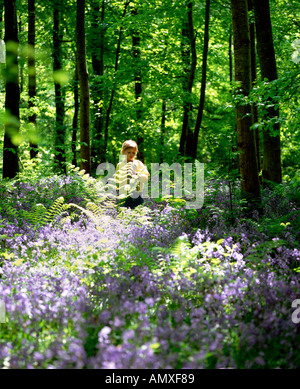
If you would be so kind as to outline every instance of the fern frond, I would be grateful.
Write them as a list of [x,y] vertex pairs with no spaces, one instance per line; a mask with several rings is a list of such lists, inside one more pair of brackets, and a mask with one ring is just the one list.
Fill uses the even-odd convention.
[[103,211],[100,207],[95,204],[91,202],[90,202],[86,204],[87,210],[92,212],[95,217],[98,218],[102,217],[103,213]]
[[54,204],[50,207],[42,218],[40,222],[40,225],[45,225],[52,222],[53,221],[55,217],[59,216],[62,212],[66,210],[66,206],[64,203],[64,197],[59,197],[59,198],[55,200]]
[[34,204],[34,205],[30,211],[23,210],[22,215],[23,213],[23,218],[27,221],[36,226],[36,225],[40,225],[45,217],[47,211],[46,207],[42,204]]
[[172,248],[171,249],[171,254],[174,255],[179,256],[191,248],[191,244],[185,236],[182,236],[177,238]]
[[23,219],[27,221],[36,227],[40,226],[44,226],[54,221],[54,219],[62,214],[66,210],[66,206],[64,203],[64,198],[60,197],[54,201],[53,205],[47,210],[43,204],[34,204],[30,211],[23,209],[22,214]]
[[[86,209],[78,205],[73,203],[70,203],[66,205],[68,208],[73,207],[74,207],[80,210],[83,214],[87,215],[90,219],[94,221],[94,223],[98,226],[100,226],[101,222],[100,217],[102,215],[99,215],[99,216],[92,211],[93,210],[87,209]],[[96,207],[97,207],[95,204],[93,205]],[[91,204],[90,207],[93,207]],[[97,212],[99,212],[98,210]]]

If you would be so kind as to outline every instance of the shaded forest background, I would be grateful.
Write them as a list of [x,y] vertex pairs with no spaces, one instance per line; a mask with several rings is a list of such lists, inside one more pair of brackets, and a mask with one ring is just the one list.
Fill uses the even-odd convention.
[[[252,83],[248,95],[236,93],[237,87],[235,73],[232,10],[239,3],[245,5],[246,1],[223,2],[219,1],[176,1],[166,0],[136,1],[54,0],[50,1],[32,0],[26,2],[18,0],[6,3],[15,4],[16,40],[19,93],[19,124],[15,122],[5,109],[5,100],[8,69],[6,63],[1,63],[0,106],[1,117],[0,136],[0,158],[2,171],[3,148],[18,157],[18,168],[2,177],[13,177],[18,169],[24,169],[33,157],[38,156],[38,163],[48,170],[65,171],[65,161],[80,166],[94,174],[98,164],[105,161],[117,164],[121,145],[126,139],[133,138],[139,143],[141,159],[146,163],[184,161],[196,159],[207,164],[218,174],[237,174],[237,157],[240,152],[237,146],[237,124],[235,110],[236,104],[253,106],[256,111],[251,113],[251,130],[257,136],[258,172],[261,176],[261,162],[263,155],[263,131],[275,131],[280,125],[281,139],[281,164],[284,177],[292,178],[298,171],[299,109],[299,4],[295,1],[270,0],[273,41],[278,77],[274,80],[262,79],[259,56],[252,53]],[[83,124],[86,138],[80,135],[82,88],[81,84],[84,71],[77,72],[80,63],[78,46],[86,35],[86,59],[86,77],[88,90],[88,116]],[[252,49],[256,52],[254,33],[255,18],[252,1],[248,1],[248,18]],[[5,2],[0,2],[0,38],[5,40]],[[87,146],[91,161],[91,168],[85,166],[81,152]],[[10,147],[4,144],[5,126],[12,143]],[[279,116],[267,115],[270,107],[280,111]],[[6,52],[7,64],[10,53]]]

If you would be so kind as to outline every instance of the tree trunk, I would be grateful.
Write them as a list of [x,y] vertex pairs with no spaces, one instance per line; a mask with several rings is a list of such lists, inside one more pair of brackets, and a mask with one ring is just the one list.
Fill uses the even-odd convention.
[[[232,52],[232,34],[229,34],[228,48],[229,66],[229,77],[230,85],[232,85],[233,77],[233,69]],[[231,90],[230,92],[232,92]]]
[[[120,27],[119,33],[116,52],[115,58],[114,77],[114,82],[112,88],[109,102],[108,107],[106,113],[105,128],[104,133],[104,137],[103,154],[106,155],[108,137],[108,133],[110,117],[111,112],[113,104],[115,90],[116,88],[116,77],[118,69],[120,52],[121,48],[121,41],[123,32],[123,28],[122,23]],[[129,6],[130,1],[126,1],[123,12],[122,19],[126,16],[128,6]]]
[[[250,41],[251,64],[251,88],[253,88],[257,80],[257,73],[256,69],[257,67],[256,58],[255,35],[255,24],[253,19],[251,18],[250,23],[249,21]],[[260,139],[259,130],[258,128],[254,130],[257,162],[258,172],[260,172],[261,168],[260,144]],[[257,123],[259,115],[258,114],[258,108],[256,104],[252,105],[252,111],[253,123]],[[254,11],[253,6],[253,0],[248,0],[248,11],[250,12]]]
[[76,27],[76,34],[77,62],[79,75],[80,91],[80,136],[81,150],[80,154],[81,158],[81,169],[84,169],[86,173],[91,174],[91,164],[90,141],[90,112],[89,105],[90,101],[89,86],[89,77],[87,69],[86,56],[85,24],[85,0],[77,0]]
[[[255,22],[257,42],[257,49],[259,58],[262,80],[268,79],[268,81],[272,81],[278,78],[277,71],[274,47],[273,43],[272,30],[269,5],[269,0],[253,0],[255,16]],[[271,180],[278,183],[282,182],[281,159],[280,134],[279,115],[279,109],[275,107],[275,103],[271,97],[267,103],[265,104],[269,106],[266,110],[267,112],[264,118],[272,119],[276,118],[276,123],[271,127],[273,128],[268,127],[263,130],[263,166],[262,171],[263,179]],[[275,132],[275,136],[270,135]]]
[[203,51],[202,70],[201,89],[200,100],[199,104],[197,117],[194,132],[193,141],[191,147],[192,152],[191,154],[192,158],[196,159],[197,151],[198,139],[202,121],[204,107],[205,95],[206,82],[207,64],[208,49],[209,39],[209,27],[210,5],[210,0],[206,0],[205,21],[204,44]]
[[[96,83],[95,89],[92,93],[94,102],[94,110],[93,115],[94,119],[93,128],[93,135],[91,145],[91,159],[93,172],[99,163],[105,161],[104,146],[104,104],[103,106],[104,98],[103,86],[104,64],[104,41],[105,29],[104,25],[105,1],[102,1],[101,10],[98,2],[92,2],[92,15],[93,19],[92,24],[93,31],[97,33],[92,39],[92,65],[94,73],[99,76],[99,82]],[[100,14],[100,20],[98,19]]]
[[[29,115],[28,120],[34,127],[34,132],[33,137],[37,138],[36,114],[33,111],[35,106],[36,90],[36,78],[35,55],[35,0],[28,0],[28,98],[29,96],[28,107],[29,111],[32,110]],[[30,155],[31,159],[36,157],[38,152],[37,141],[30,140]]]
[[183,101],[184,101],[183,108],[183,119],[180,143],[179,152],[182,156],[191,156],[192,132],[190,126],[190,116],[192,108],[191,97],[192,89],[194,81],[196,66],[197,62],[196,47],[195,40],[196,42],[196,37],[194,33],[193,20],[193,4],[190,0],[187,4],[187,21],[184,22],[184,26],[182,30],[182,56],[184,67],[184,71],[183,92],[184,96]]
[[[139,148],[139,158],[144,161],[144,132],[142,123],[143,117],[142,87],[142,82],[141,59],[140,43],[141,39],[139,33],[139,32],[136,28],[132,33],[132,41],[134,64],[134,74],[136,109],[136,124],[137,122],[136,130],[137,136],[136,140]],[[132,11],[132,14],[136,16],[139,13],[135,7]]]
[[[19,64],[19,85],[20,95],[22,94],[24,87],[24,63],[25,65],[24,57],[22,56],[20,56],[18,60]],[[22,36],[23,29],[22,22],[22,15],[19,11],[19,15],[17,9],[17,20],[18,32],[18,36]]]
[[4,38],[6,45],[6,62],[5,81],[6,89],[5,108],[6,114],[12,116],[5,125],[3,156],[3,178],[11,178],[15,177],[19,170],[18,157],[18,149],[16,136],[17,138],[20,126],[19,121],[19,103],[20,97],[19,82],[18,78],[19,74],[18,61],[18,48],[19,44],[18,37],[16,7],[16,0],[5,0],[4,4],[5,8],[5,38]]
[[0,39],[3,39],[3,19],[4,21],[3,17],[4,5],[4,0],[0,0]]
[[66,172],[66,168],[65,164],[66,160],[65,155],[65,132],[64,119],[65,113],[64,98],[62,88],[59,82],[55,76],[56,72],[62,69],[62,58],[61,49],[62,35],[62,31],[60,27],[61,9],[62,2],[58,2],[58,0],[54,1],[53,18],[53,69],[54,75],[55,95],[56,115],[55,138],[55,142],[54,147],[55,151],[55,163],[57,164],[59,171]]
[[162,108],[161,127],[161,142],[160,159],[160,163],[163,163],[164,161],[164,143],[166,124],[166,101],[164,98],[162,101]]
[[[242,197],[246,199],[249,205],[260,204],[260,188],[259,184],[253,131],[250,129],[252,125],[251,108],[249,105],[236,105],[237,134],[237,139],[238,149],[240,152],[239,156],[241,180],[241,187]],[[231,0],[231,5],[233,29],[234,49],[235,77],[235,81],[241,83],[236,93],[248,96],[251,85],[250,40],[248,19],[247,0]]]
[[77,167],[77,155],[76,148],[77,140],[78,124],[79,104],[79,94],[78,77],[77,60],[76,60],[74,76],[74,84],[73,88],[74,94],[74,112],[72,124],[72,144],[71,148],[72,150],[72,164]]

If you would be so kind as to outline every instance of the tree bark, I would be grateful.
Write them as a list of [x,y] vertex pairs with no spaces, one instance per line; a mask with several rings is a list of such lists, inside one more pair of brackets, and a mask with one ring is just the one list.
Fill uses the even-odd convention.
[[[259,58],[262,80],[268,79],[268,81],[272,81],[278,78],[272,33],[272,28],[270,15],[269,0],[253,0],[255,16],[255,22],[257,42],[257,49]],[[262,173],[263,179],[265,179],[279,183],[282,182],[281,159],[280,133],[279,116],[279,108],[275,108],[275,103],[273,99],[269,97],[269,101],[265,103],[269,106],[266,109],[267,113],[263,116],[267,119],[277,119],[275,124],[271,128],[269,126],[263,130],[263,164]],[[275,136],[270,135],[273,132]]]
[[[238,149],[240,152],[239,157],[241,180],[241,189],[242,197],[246,199],[249,205],[260,204],[260,190],[255,149],[254,132],[250,129],[252,125],[251,108],[249,105],[243,105],[237,104],[236,109],[237,133],[237,139]],[[235,92],[247,97],[251,86],[251,73],[250,42],[248,18],[247,0],[231,0],[232,21],[233,27],[234,51],[235,78],[240,84],[239,89]]]
[[[250,37],[250,44],[251,66],[251,88],[254,87],[257,80],[257,69],[256,56],[255,33],[255,24],[252,17],[249,23]],[[262,171],[261,170],[261,166],[260,145],[260,136],[258,128],[254,130],[255,142],[257,162],[258,172]],[[258,108],[256,104],[252,104],[252,113],[253,123],[257,123],[259,119]],[[253,4],[253,0],[248,0],[248,12],[254,12]]]
[[5,14],[5,30],[6,56],[5,84],[6,86],[5,109],[7,115],[9,115],[9,119],[5,126],[3,153],[3,178],[11,178],[15,177],[19,170],[18,155],[18,147],[15,138],[18,135],[20,126],[19,119],[19,107],[20,93],[19,86],[18,47],[19,45],[17,23],[16,6],[16,0],[4,0]]
[[[57,164],[59,171],[66,172],[66,168],[65,164],[66,160],[65,155],[65,125],[64,127],[65,108],[64,97],[61,85],[54,76],[55,94],[56,115],[55,138],[54,148],[55,150],[55,163]],[[61,52],[62,32],[61,28],[60,28],[61,10],[62,1],[55,0],[54,4],[53,15],[53,71],[54,73],[62,69],[62,56]]]
[[85,172],[91,174],[91,163],[90,140],[90,108],[89,77],[87,69],[86,56],[85,24],[85,0],[77,0],[76,25],[76,36],[77,58],[77,62],[79,75],[80,91],[80,136],[81,150],[80,154],[81,158],[81,169],[85,170]]
[[232,85],[233,77],[233,69],[232,52],[232,34],[229,34],[228,47],[229,66],[229,77],[230,85]]
[[[108,133],[110,118],[110,116],[113,104],[114,96],[116,88],[116,76],[118,71],[119,59],[121,47],[121,43],[123,31],[123,25],[121,24],[119,31],[119,33],[116,52],[115,58],[114,75],[114,81],[109,101],[108,107],[106,113],[105,128],[104,133],[104,137],[103,154],[106,155],[108,137]],[[122,19],[126,16],[128,6],[129,6],[130,1],[126,1],[123,12]]]
[[[143,116],[142,88],[142,82],[141,59],[140,43],[141,39],[137,29],[132,32],[132,41],[134,64],[134,81],[135,89],[136,111],[136,121],[137,125],[136,129],[137,135],[137,142],[139,149],[139,157],[143,162],[144,158],[144,133],[142,124]],[[136,16],[138,14],[138,10],[135,7],[132,11],[132,14]]]
[[0,39],[3,39],[3,29],[2,24],[4,19],[3,18],[4,4],[4,0],[0,0]]
[[192,158],[196,159],[197,154],[197,150],[198,140],[200,130],[203,116],[205,97],[206,82],[207,66],[208,47],[209,41],[209,28],[210,6],[210,0],[206,0],[205,19],[204,45],[203,50],[202,70],[201,89],[200,100],[199,104],[197,117],[194,132],[193,141],[191,147],[191,154]]
[[[28,0],[28,95],[29,99],[28,104],[28,109],[33,111],[35,106],[36,90],[36,78],[35,55],[35,0]],[[31,159],[37,157],[38,149],[37,142],[30,141],[30,155]],[[34,126],[35,138],[37,133],[36,116],[35,112],[31,112],[28,118],[29,123],[30,123]]]
[[97,33],[92,38],[92,62],[93,72],[100,78],[92,92],[94,103],[94,110],[93,115],[94,119],[93,128],[93,135],[91,145],[91,157],[92,169],[95,170],[97,165],[101,162],[105,161],[104,146],[104,118],[105,114],[104,103],[103,78],[104,72],[104,43],[105,29],[104,25],[105,7],[105,1],[103,0],[100,8],[98,2],[92,2],[92,15],[93,19],[92,24],[93,31]]
[[160,155],[160,163],[163,163],[164,161],[164,144],[166,125],[166,101],[165,97],[162,101],[162,107],[161,126],[161,136],[160,140],[161,144]]
[[[23,92],[24,86],[24,66],[25,62],[23,56],[21,56],[18,58],[19,66],[19,82],[20,96]],[[18,36],[22,36],[23,29],[22,20],[22,16],[23,16],[19,11],[19,14],[17,9],[17,20],[18,32]]]
[[192,131],[191,130],[190,116],[192,108],[191,97],[195,74],[197,61],[196,48],[196,37],[194,33],[193,18],[193,3],[188,0],[187,7],[187,21],[184,21],[184,26],[182,30],[182,58],[184,66],[183,95],[184,93],[183,102],[183,119],[179,151],[182,156],[191,156]]
[[78,78],[77,59],[75,64],[74,81],[73,89],[74,95],[74,113],[72,123],[72,147],[71,145],[72,153],[72,164],[77,167],[77,155],[76,148],[77,140],[78,124],[79,104],[79,88],[78,84],[79,82]]

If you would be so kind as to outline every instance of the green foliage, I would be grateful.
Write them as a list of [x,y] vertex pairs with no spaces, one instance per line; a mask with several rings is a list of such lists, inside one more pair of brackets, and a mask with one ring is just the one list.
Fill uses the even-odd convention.
[[272,257],[276,252],[276,249],[280,247],[284,246],[288,243],[287,242],[281,239],[278,239],[270,241],[261,243],[251,248],[248,255],[247,256],[247,266],[248,266],[254,269],[258,269],[264,267],[266,264],[270,266],[270,262]]
[[[125,5],[121,2],[104,3],[104,23],[101,22],[101,5],[96,2],[88,2],[86,19],[87,45],[87,60],[90,79],[91,97],[91,133],[92,145],[97,142],[103,143],[105,122],[111,96],[114,92],[114,100],[109,119],[107,161],[116,163],[122,142],[129,138],[136,138],[141,128],[144,135],[143,146],[146,164],[163,160],[169,164],[179,160],[178,150],[182,121],[182,108],[185,97],[183,89],[184,65],[181,59],[181,32],[186,3],[182,1],[174,2],[170,0],[156,1],[138,4],[138,13],[133,12],[133,4],[129,5],[126,16],[122,18]],[[28,92],[27,37],[25,25],[28,21],[27,8],[19,1],[18,8],[22,15],[19,32],[20,46],[21,121],[19,154],[22,171],[26,171],[29,158],[29,141],[39,140],[39,163],[44,166],[45,174],[49,174],[53,167],[53,154],[51,150],[54,143],[55,124],[54,75],[63,84],[63,97],[65,101],[65,113],[64,124],[66,129],[65,152],[68,163],[72,160],[71,146],[73,129],[75,49],[74,32],[76,12],[76,1],[69,1],[60,5],[64,27],[62,47],[62,69],[53,75],[52,62],[52,23],[53,3],[36,4],[36,62],[38,78],[35,107],[28,109]],[[299,34],[296,25],[298,5],[294,0],[286,6],[281,0],[277,0],[270,5],[279,78],[273,82],[258,81],[247,100],[258,105],[260,118],[253,128],[265,129],[272,128],[274,123],[267,118],[261,119],[268,105],[280,106],[279,120],[281,125],[283,173],[292,178],[299,167],[298,157],[299,117],[299,80],[297,64],[294,60]],[[230,84],[228,50],[228,35],[231,31],[230,7],[216,3],[211,9],[211,18],[205,108],[199,139],[198,160],[207,163],[213,163],[227,171],[235,157],[235,113],[230,91],[234,88]],[[195,123],[199,100],[201,76],[201,58],[203,41],[205,5],[195,2],[193,11],[198,61],[191,101],[193,107],[190,118],[191,129]],[[142,94],[142,115],[137,119],[137,103],[135,98],[134,81],[137,70],[141,70]],[[132,55],[132,36],[135,30],[140,38],[140,60]],[[28,116],[34,112],[37,116],[37,132],[28,125]],[[117,72],[115,72],[116,48],[121,27],[120,55]],[[103,45],[103,75],[95,65],[95,60],[101,60],[101,45]],[[4,89],[1,83],[0,115],[4,118]],[[95,155],[92,149],[93,166],[102,161],[103,156]],[[80,139],[77,133],[76,148],[77,160],[79,161]],[[165,123],[162,129],[162,104],[164,100],[165,106]],[[2,151],[3,136],[0,136],[0,160]],[[102,128],[97,129],[98,119],[102,119]]]

